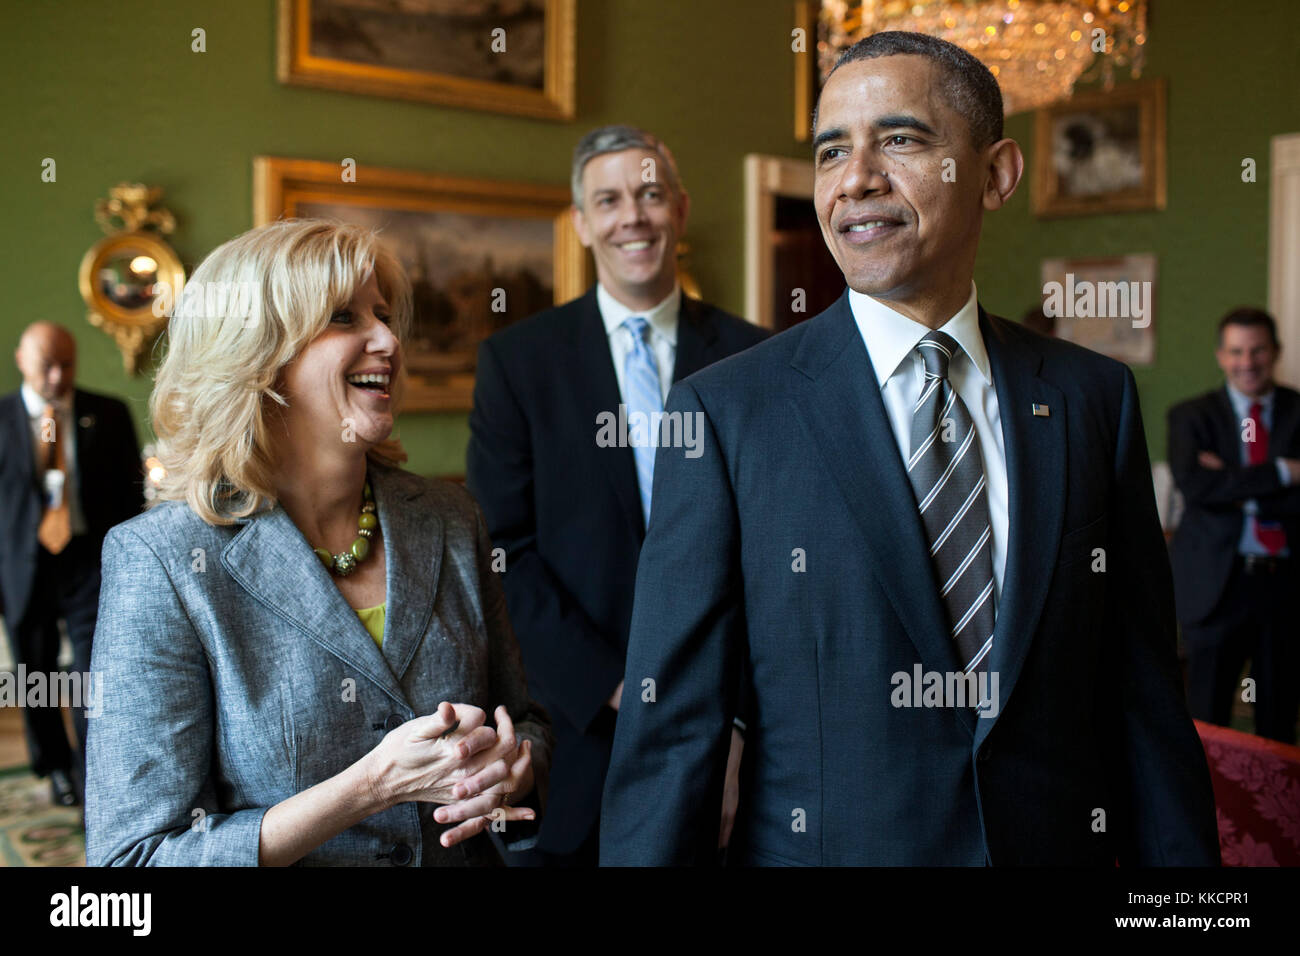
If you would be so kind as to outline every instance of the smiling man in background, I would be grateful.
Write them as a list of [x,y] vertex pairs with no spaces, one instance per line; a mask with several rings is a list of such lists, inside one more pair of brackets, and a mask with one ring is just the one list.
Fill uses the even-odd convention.
[[[920,34],[886,32],[863,39],[843,55],[822,91],[814,133],[814,200],[823,235],[850,288],[828,311],[673,388],[668,408],[705,417],[703,456],[660,449],[651,524],[641,556],[625,679],[630,688],[653,680],[654,698],[628,694],[620,714],[602,811],[602,863],[622,866],[708,863],[729,753],[725,721],[745,692],[748,721],[732,852],[741,863],[815,865],[1218,864],[1216,820],[1205,758],[1182,697],[1175,659],[1172,591],[1132,373],[1120,363],[993,316],[980,309],[972,279],[983,216],[1008,202],[1024,170],[1020,148],[1002,135],[1003,104],[989,69],[957,46]],[[951,687],[975,677],[988,699],[896,692],[918,670]]]
[[1226,381],[1223,387],[1175,406],[1169,413],[1169,463],[1186,507],[1170,546],[1178,608],[1188,659],[1188,698],[1193,717],[1227,726],[1247,658],[1255,684],[1255,724],[1258,735],[1294,744],[1300,697],[1300,647],[1292,610],[1298,579],[1294,550],[1300,543],[1300,393],[1275,384],[1274,373],[1280,350],[1274,319],[1262,309],[1243,307],[1226,314],[1219,323],[1216,357]]
[[[550,712],[556,737],[547,808],[536,849],[510,854],[508,861],[530,865],[596,865],[600,800],[618,710],[637,561],[651,507],[651,481],[656,453],[654,445],[598,441],[599,421],[660,413],[671,383],[763,339],[764,330],[683,294],[676,273],[676,245],[686,226],[689,203],[671,153],[657,137],[629,126],[594,129],[577,144],[572,165],[573,220],[581,241],[593,253],[598,281],[583,297],[518,322],[489,338],[479,352],[466,482],[483,509],[494,544],[506,550],[505,595],[533,694]],[[730,712],[718,727],[729,738],[734,772],[742,743]],[[714,819],[715,851],[719,837],[719,817]]]

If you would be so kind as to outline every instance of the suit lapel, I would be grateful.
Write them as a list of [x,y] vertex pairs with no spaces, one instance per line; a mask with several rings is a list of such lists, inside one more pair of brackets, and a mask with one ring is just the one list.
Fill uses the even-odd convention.
[[676,356],[672,381],[677,382],[710,364],[712,347],[718,336],[717,329],[702,303],[687,296],[683,292],[677,333]]
[[[83,393],[78,390],[74,392],[71,427],[75,448],[75,455],[79,471],[83,462],[88,462],[94,460],[93,447],[95,440],[95,430],[96,420]],[[86,490],[83,485],[82,496],[84,501]]]
[[1270,437],[1270,454],[1274,457],[1286,457],[1287,451],[1293,447],[1295,434],[1300,424],[1300,397],[1293,391],[1279,387],[1275,389],[1273,416],[1273,427]]
[[427,633],[437,594],[443,550],[444,530],[442,521],[425,494],[425,484],[396,469],[371,467],[370,476],[384,542],[386,566],[386,617],[382,653],[392,672],[400,681],[417,648]]
[[[1040,618],[1056,564],[1063,525],[1067,476],[1066,404],[1062,391],[1038,376],[1042,358],[1021,339],[1008,334],[980,308],[980,323],[997,395],[1007,467],[1009,524],[1006,562],[989,665],[990,673],[997,673],[999,682],[998,715],[1002,712],[1021,671]],[[996,717],[977,721],[975,744],[977,748],[996,721]],[[1048,416],[1034,415],[1033,405],[1047,406]]]
[[13,432],[13,452],[18,455],[18,468],[25,485],[40,496],[35,465],[35,452],[28,413],[20,390],[9,396],[6,401],[4,418]]
[[[396,700],[406,705],[405,695],[383,655],[287,513],[279,506],[248,520],[222,551],[222,565],[245,591],[359,673],[385,689]],[[387,577],[391,581],[394,573],[390,565]]]
[[586,430],[592,453],[612,485],[630,531],[638,542],[644,537],[644,525],[634,455],[631,447],[598,448],[595,443],[598,416],[603,412],[618,414],[621,398],[611,356],[608,338],[597,302],[596,291],[594,285],[579,301],[572,345],[575,350],[576,379],[574,386],[577,391],[580,416],[577,427]]
[[959,666],[934,577],[922,525],[869,357],[850,311],[846,292],[821,319],[812,319],[791,363],[808,381],[797,392],[796,407],[865,539],[864,556],[916,648],[926,671],[951,672]]
[[[575,351],[576,385],[582,422],[589,426],[596,457],[610,481],[633,536],[640,541],[644,536],[644,524],[634,455],[631,448],[595,448],[596,416],[605,411],[617,413],[621,398],[611,356],[608,336],[599,309],[596,291],[593,286],[576,304],[577,312],[571,344]],[[719,334],[705,306],[683,293],[679,320],[673,383],[707,366],[712,360],[712,350]]]
[[1228,456],[1225,460],[1231,466],[1239,466],[1243,460],[1241,423],[1237,418],[1226,385],[1213,392],[1217,413],[1214,418],[1217,439],[1220,443],[1220,449]]

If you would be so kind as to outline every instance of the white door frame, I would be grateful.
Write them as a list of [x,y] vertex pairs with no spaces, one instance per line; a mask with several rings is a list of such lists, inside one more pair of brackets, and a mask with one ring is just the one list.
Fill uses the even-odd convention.
[[1268,293],[1269,310],[1278,323],[1278,334],[1283,346],[1278,369],[1278,380],[1294,387],[1300,384],[1300,132],[1271,137]]
[[750,321],[767,328],[775,327],[772,313],[773,249],[772,237],[775,219],[775,198],[781,196],[812,200],[814,175],[812,161],[749,153],[744,160],[745,200],[745,315]]

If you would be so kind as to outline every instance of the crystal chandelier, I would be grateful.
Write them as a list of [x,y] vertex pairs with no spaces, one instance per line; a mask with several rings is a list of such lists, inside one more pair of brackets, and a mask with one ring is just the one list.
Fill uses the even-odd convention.
[[[843,50],[862,38],[881,31],[906,31],[924,33],[950,41],[971,53],[987,65],[1000,84],[1007,114],[1033,109],[1069,98],[1076,81],[1100,78],[1108,90],[1119,72],[1126,69],[1134,79],[1141,75],[1147,31],[1146,0],[822,0],[819,26],[818,67],[823,83]],[[1104,42],[1106,53],[1094,52]]]

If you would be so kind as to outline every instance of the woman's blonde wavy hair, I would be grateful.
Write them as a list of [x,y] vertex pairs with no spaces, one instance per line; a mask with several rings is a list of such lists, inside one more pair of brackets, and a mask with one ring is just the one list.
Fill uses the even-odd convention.
[[[277,388],[283,368],[327,327],[333,314],[347,305],[372,273],[391,310],[391,327],[399,342],[405,342],[412,315],[411,286],[399,261],[372,230],[323,219],[282,220],[251,230],[219,246],[195,269],[174,309],[166,333],[167,349],[149,402],[158,456],[166,472],[158,487],[157,500],[182,500],[207,523],[222,526],[274,506],[272,438],[268,415],[275,405],[288,404]],[[389,439],[369,449],[370,458],[397,465],[407,458],[398,441]],[[394,402],[400,396],[401,380],[393,384]]]

